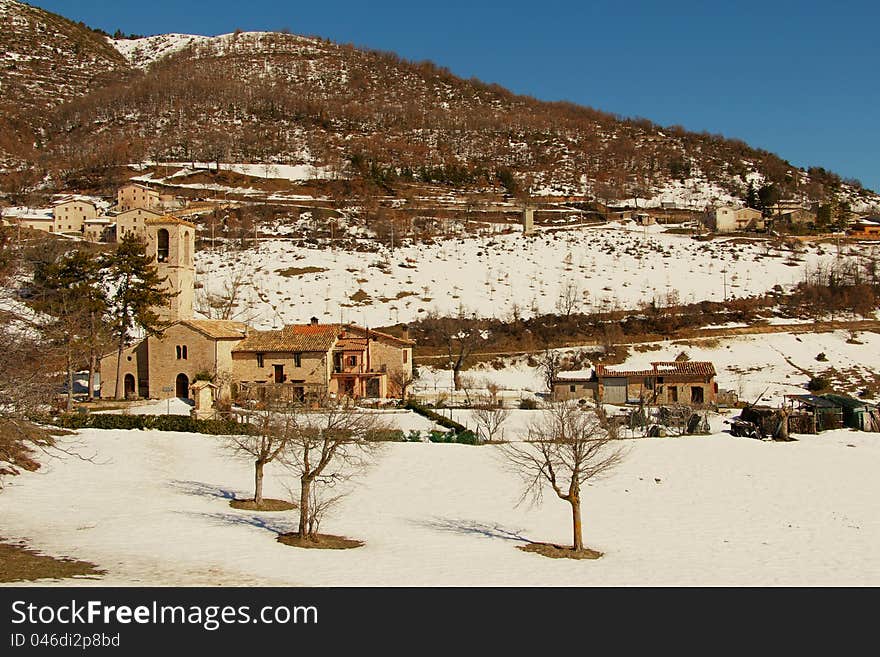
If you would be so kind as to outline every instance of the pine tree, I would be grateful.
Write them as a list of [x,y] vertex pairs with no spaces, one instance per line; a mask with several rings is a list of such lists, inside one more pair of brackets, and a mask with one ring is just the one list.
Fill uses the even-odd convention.
[[754,209],[760,209],[759,201],[757,193],[753,183],[749,182],[746,195],[746,207]]
[[[34,273],[34,284],[37,294],[35,307],[53,319],[44,326],[44,331],[51,342],[63,349],[66,368],[67,392],[67,411],[73,410],[73,380],[75,371],[80,364],[78,356],[86,346],[91,354],[95,340],[96,323],[93,318],[102,315],[106,308],[106,297],[100,285],[101,277],[100,262],[84,251],[77,250],[62,255],[53,262],[39,264]],[[90,371],[89,386],[91,391],[92,380]]]
[[115,398],[120,400],[123,396],[121,370],[123,350],[137,328],[149,335],[160,335],[166,326],[160,319],[154,309],[166,305],[175,295],[162,289],[164,279],[159,277],[156,266],[146,252],[146,244],[136,235],[130,232],[119,243],[115,251],[107,255],[103,262],[109,288],[107,316],[110,332],[117,344],[117,364]]

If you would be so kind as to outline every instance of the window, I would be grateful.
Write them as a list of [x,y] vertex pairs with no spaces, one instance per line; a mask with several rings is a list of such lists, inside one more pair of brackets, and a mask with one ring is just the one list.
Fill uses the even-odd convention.
[[161,263],[167,261],[169,256],[169,231],[163,228],[158,231],[157,238],[157,261]]
[[700,404],[704,403],[704,389],[700,386],[695,386],[691,388],[691,402],[696,404]]
[[178,345],[176,347],[176,355],[178,360],[187,360],[187,346],[183,345],[184,346]]
[[408,361],[408,350],[404,350],[403,353],[403,362],[405,365]]
[[183,359],[187,359],[187,347],[185,344],[182,348]]
[[672,402],[677,402],[678,400],[678,390],[677,386],[669,386],[669,388],[670,398]]
[[293,356],[294,366],[298,368],[302,366],[301,363],[301,358],[302,354],[300,353],[294,353]]
[[571,385],[569,386],[570,392],[576,392],[576,385]]
[[176,347],[176,357],[179,361],[180,360],[182,356],[182,352],[181,347],[182,346],[178,345]]
[[357,356],[353,355],[349,356],[348,356],[347,362],[348,366],[356,366],[357,364]]
[[264,354],[262,353],[258,353],[256,354],[257,366],[260,368],[264,367]]

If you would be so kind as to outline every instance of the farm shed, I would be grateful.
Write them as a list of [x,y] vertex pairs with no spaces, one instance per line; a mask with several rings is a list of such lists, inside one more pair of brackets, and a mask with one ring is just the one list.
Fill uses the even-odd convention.
[[873,410],[871,405],[861,400],[846,395],[830,394],[826,394],[821,396],[830,401],[842,409],[843,425],[854,429],[863,430],[871,430],[866,427],[873,425],[871,411]]
[[812,426],[793,428],[790,422],[790,428],[796,432],[805,433],[817,433],[825,430],[843,428],[843,411],[841,407],[829,400],[819,396],[806,394],[785,396],[795,413],[809,416]]

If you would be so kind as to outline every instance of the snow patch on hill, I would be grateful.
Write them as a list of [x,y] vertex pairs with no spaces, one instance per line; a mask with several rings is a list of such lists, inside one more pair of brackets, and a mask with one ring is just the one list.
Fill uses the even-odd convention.
[[[212,36],[172,33],[132,39],[113,39],[108,37],[108,41],[122,54],[131,65],[140,68],[146,68],[155,62],[187,48],[194,47],[199,51],[198,55],[224,55],[233,51],[241,44],[251,48],[258,48],[264,45],[266,40],[274,38],[279,33],[254,31],[255,32],[238,32]],[[300,47],[313,43],[312,39],[296,35],[284,35],[287,40],[295,39]]]
[[145,68],[156,61],[195,44],[210,41],[212,37],[188,34],[176,34],[172,33],[135,39],[116,39],[108,38],[109,42],[120,52],[131,65],[140,68]]

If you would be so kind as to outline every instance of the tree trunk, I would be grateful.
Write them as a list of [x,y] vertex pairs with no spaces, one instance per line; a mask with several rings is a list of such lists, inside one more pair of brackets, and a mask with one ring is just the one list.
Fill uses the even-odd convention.
[[73,412],[74,401],[73,382],[74,384],[73,361],[70,347],[68,347],[66,360],[67,370],[67,379],[68,389],[66,409],[68,413]]
[[120,342],[117,352],[117,358],[116,377],[114,398],[120,401],[123,397],[122,379],[121,375],[122,369],[122,355],[124,347],[122,342]]
[[572,496],[568,500],[572,508],[573,532],[573,550],[578,551],[583,550],[582,526],[581,515],[581,508],[579,496]]
[[88,386],[87,397],[88,401],[93,401],[94,397],[94,379],[97,368],[97,355],[95,351],[95,311],[90,312],[89,329],[89,359]]
[[309,501],[311,480],[304,476],[301,479],[300,512],[299,527],[299,535],[301,539],[309,538],[309,526],[308,522],[309,516]]
[[88,377],[88,394],[87,398],[90,402],[94,400],[94,381],[97,368],[97,357],[94,351],[90,355]]
[[453,369],[453,374],[454,390],[458,391],[462,388],[460,372],[460,365],[455,365]]
[[258,459],[255,462],[255,488],[254,499],[255,505],[260,506],[263,502],[263,476],[264,464],[262,460]]

